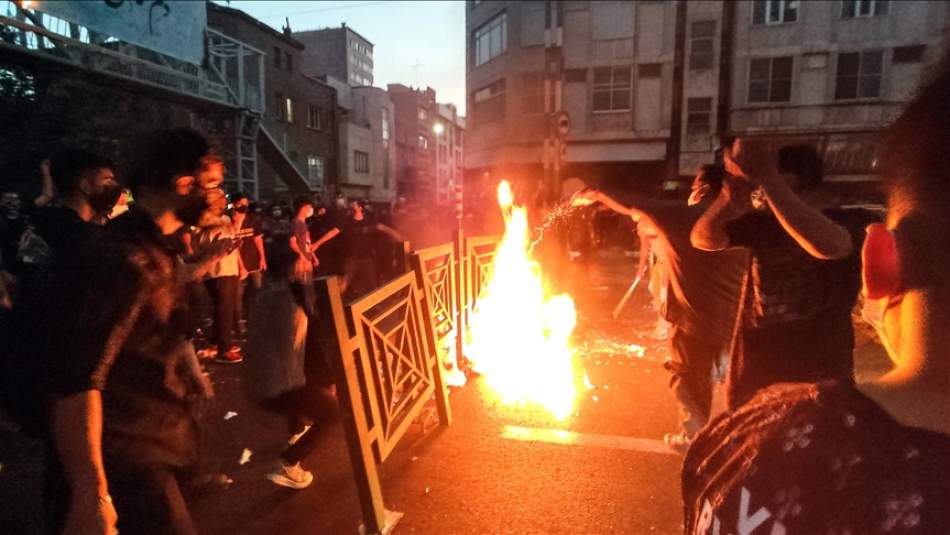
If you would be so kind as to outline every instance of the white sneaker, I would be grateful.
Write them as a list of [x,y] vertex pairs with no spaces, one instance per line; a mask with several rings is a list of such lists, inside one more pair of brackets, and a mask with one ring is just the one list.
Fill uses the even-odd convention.
[[294,445],[311,427],[311,425],[305,425],[303,429],[298,433],[291,436],[288,440],[288,445]]
[[314,478],[313,474],[303,469],[299,462],[293,465],[287,465],[282,462],[280,468],[273,472],[267,475],[267,478],[277,485],[299,490],[308,487],[312,482]]

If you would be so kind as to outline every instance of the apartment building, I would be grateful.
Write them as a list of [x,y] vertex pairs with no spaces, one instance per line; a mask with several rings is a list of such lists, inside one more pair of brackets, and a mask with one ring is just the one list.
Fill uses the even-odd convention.
[[294,38],[305,45],[301,67],[306,74],[317,77],[327,75],[344,81],[351,86],[373,86],[373,43],[344,23],[339,27],[297,32],[293,33]]
[[775,144],[812,143],[824,154],[827,174],[832,181],[855,183],[874,180],[876,137],[909,98],[929,66],[943,54],[948,18],[948,3],[924,1],[844,0],[813,1],[773,0],[662,2],[649,1],[553,2],[468,1],[466,13],[467,85],[469,112],[465,165],[466,175],[473,183],[505,177],[543,184],[571,175],[648,192],[675,188],[701,164],[710,162],[723,137],[733,135],[754,136]]
[[290,36],[288,32],[280,32],[239,10],[208,2],[208,25],[264,52],[264,94],[260,96],[264,103],[265,110],[258,129],[251,138],[257,155],[257,183],[243,189],[262,199],[267,200],[306,193],[320,193],[336,184],[337,154],[337,116],[336,91],[326,83],[301,73],[301,62],[304,45]]
[[393,137],[395,109],[385,89],[373,87],[351,87],[343,81],[330,77],[324,77],[327,83],[337,89],[340,111],[339,136],[340,162],[338,191],[348,198],[361,199],[380,204],[391,204],[396,198],[396,149]]
[[438,103],[436,107],[437,115],[433,124],[433,137],[436,147],[436,181],[435,188],[437,204],[446,205],[455,202],[456,188],[463,186],[463,155],[465,118],[459,115],[455,105]]

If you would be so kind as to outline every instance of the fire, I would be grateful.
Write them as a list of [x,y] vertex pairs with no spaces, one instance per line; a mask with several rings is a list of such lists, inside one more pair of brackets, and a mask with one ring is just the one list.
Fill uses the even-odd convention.
[[510,185],[504,181],[498,186],[498,200],[505,218],[506,230],[496,252],[489,280],[479,298],[470,325],[470,337],[466,346],[466,356],[473,362],[473,368],[484,376],[488,385],[496,392],[503,403],[513,405],[540,405],[558,419],[565,419],[573,412],[580,390],[585,388],[575,369],[575,356],[569,340],[575,326],[577,317],[573,299],[568,295],[550,295],[543,286],[541,266],[529,256],[530,235],[525,208],[514,204]]

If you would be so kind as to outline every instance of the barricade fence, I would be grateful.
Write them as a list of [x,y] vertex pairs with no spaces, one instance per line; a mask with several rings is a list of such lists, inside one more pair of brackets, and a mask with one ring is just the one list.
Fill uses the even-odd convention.
[[470,318],[479,294],[490,276],[491,264],[500,238],[496,236],[466,237],[460,229],[449,243],[414,251],[407,242],[400,242],[386,258],[382,273],[391,280],[366,294],[344,303],[339,277],[326,277],[317,280],[318,307],[321,312],[320,326],[328,355],[335,372],[340,409],[366,533],[390,533],[402,514],[386,510],[378,470],[415,421],[423,417],[427,405],[433,399],[441,427],[451,424],[451,414],[445,377],[447,357],[454,351],[454,366],[465,370],[464,343]]

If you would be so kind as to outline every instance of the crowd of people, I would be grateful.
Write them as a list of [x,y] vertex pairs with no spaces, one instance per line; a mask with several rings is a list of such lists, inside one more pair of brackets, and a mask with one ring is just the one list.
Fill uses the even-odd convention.
[[375,218],[361,201],[339,198],[328,208],[310,196],[295,199],[292,213],[284,205],[262,208],[241,192],[228,197],[222,189],[223,162],[211,143],[192,129],[163,130],[144,140],[129,169],[119,170],[109,159],[83,148],[63,148],[41,165],[45,192],[27,209],[15,194],[4,194],[0,231],[0,321],[3,410],[23,431],[41,439],[46,448],[45,492],[50,532],[77,533],[196,533],[182,489],[216,480],[199,469],[197,404],[215,394],[203,361],[237,365],[250,351],[256,379],[246,386],[262,406],[288,418],[288,446],[268,479],[293,490],[307,487],[314,477],[299,464],[317,445],[337,411],[332,378],[316,323],[315,275],[339,275],[345,299],[375,288],[395,267],[388,243],[405,239],[397,231]]
[[[682,476],[686,533],[943,533],[950,522],[950,196],[944,153],[950,139],[950,59],[884,136],[880,169],[889,200],[886,221],[866,211],[841,207],[823,185],[821,158],[812,146],[773,147],[748,139],[728,140],[720,164],[702,168],[687,203],[664,202],[587,190],[577,195],[637,221],[664,277],[664,317],[672,326],[671,387],[682,413],[682,427],[666,441],[686,452]],[[235,365],[248,353],[256,369],[252,398],[287,419],[289,442],[269,480],[299,490],[314,480],[301,463],[337,416],[336,396],[319,321],[315,275],[338,274],[347,298],[375,288],[393,266],[380,244],[404,237],[357,202],[322,204],[307,196],[266,209],[240,193],[229,198],[222,189],[223,163],[213,146],[195,130],[162,130],[140,144],[121,185],[111,160],[83,149],[64,149],[42,166],[45,189],[28,214],[15,195],[2,198],[0,286],[3,409],[46,446],[45,492],[51,531],[71,534],[196,533],[182,489],[199,477],[198,426],[194,402],[213,393],[200,361],[202,295],[210,296],[212,321],[204,356]],[[863,282],[864,301],[895,366],[874,382],[855,383],[851,315]],[[726,412],[712,417],[712,367],[723,352],[730,356]]]

